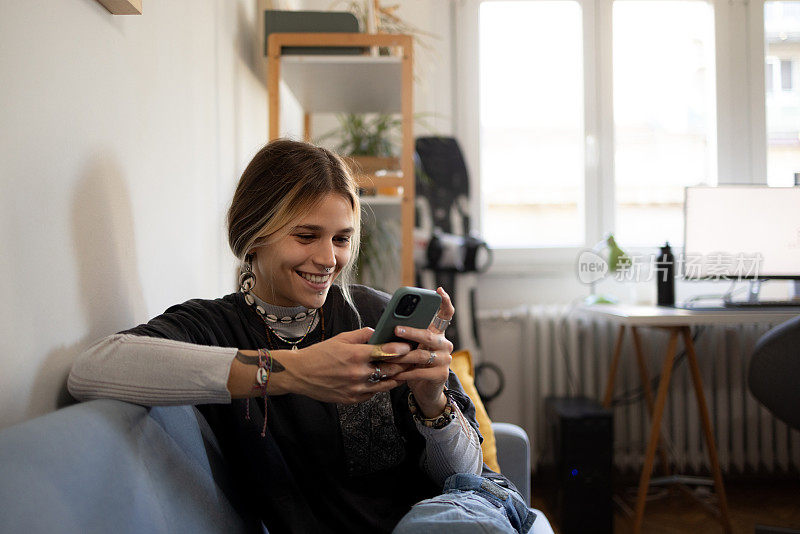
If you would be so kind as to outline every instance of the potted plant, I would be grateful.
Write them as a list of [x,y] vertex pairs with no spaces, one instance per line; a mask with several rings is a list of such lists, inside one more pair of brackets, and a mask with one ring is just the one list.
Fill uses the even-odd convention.
[[390,114],[376,114],[372,115],[354,114],[341,114],[337,116],[339,127],[322,135],[317,141],[320,142],[334,138],[336,151],[354,162],[353,171],[357,173],[372,174],[382,170],[396,171],[400,169],[399,159],[397,155],[397,148],[400,144],[401,118]]
[[[323,134],[317,141],[324,141],[335,137],[337,152],[353,160],[353,172],[360,174],[374,174],[380,171],[399,171],[401,166],[397,156],[401,145],[402,119],[397,115],[379,113],[370,115],[358,114],[338,114],[339,128]],[[343,7],[354,15],[358,21],[361,29],[370,33],[381,33],[404,34],[412,36],[415,47],[432,50],[426,39],[437,37],[416,27],[399,17],[396,13],[400,7],[399,4],[388,6],[381,5],[380,0],[343,0],[333,4],[337,9]],[[390,55],[393,51],[384,47],[379,50],[380,55]],[[430,130],[428,126],[422,122],[420,115],[415,115],[415,121]]]

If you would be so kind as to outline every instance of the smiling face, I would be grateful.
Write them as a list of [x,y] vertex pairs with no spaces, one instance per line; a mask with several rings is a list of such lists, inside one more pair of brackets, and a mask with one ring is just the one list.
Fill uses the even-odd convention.
[[308,215],[289,225],[283,237],[254,249],[253,270],[256,277],[256,284],[253,290],[258,297],[271,304],[288,307],[301,305],[310,308],[320,308],[324,303],[330,286],[351,258],[351,240],[355,231],[354,211],[348,199],[341,195],[332,193],[327,195]]

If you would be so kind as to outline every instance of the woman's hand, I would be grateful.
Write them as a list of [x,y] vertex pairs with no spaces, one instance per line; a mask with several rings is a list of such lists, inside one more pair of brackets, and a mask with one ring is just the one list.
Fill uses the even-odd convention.
[[[416,351],[411,351],[408,343],[392,342],[377,346],[366,344],[373,332],[372,327],[342,333],[327,340],[294,352],[288,350],[272,351],[274,361],[268,392],[273,395],[297,393],[325,402],[352,404],[368,400],[376,393],[390,390],[407,381],[421,410],[426,417],[435,417],[442,412],[446,403],[443,388],[448,377],[453,345],[431,325],[427,330],[399,327],[396,332],[397,336],[421,343]],[[254,366],[258,364],[255,351],[239,351],[249,365],[243,365],[237,358],[232,366],[231,379],[235,378],[245,386],[235,388],[228,383],[233,397],[253,396]],[[443,298],[438,314],[443,319],[450,320],[455,312],[448,294],[440,287],[437,291]]]
[[[394,342],[378,346],[366,344],[373,332],[373,328],[363,328],[355,331],[345,332],[326,340],[295,352],[281,351],[278,360],[286,370],[274,374],[270,384],[273,394],[292,392],[302,394],[321,401],[348,404],[366,401],[378,392],[387,391],[403,383],[395,376],[406,368],[388,361],[372,362],[380,350],[385,355],[396,355],[403,358],[410,350],[409,344]],[[281,382],[280,390],[272,390],[272,384]],[[370,376],[381,379],[371,381]]]
[[[405,365],[407,369],[393,376],[393,380],[406,382],[411,390],[420,409],[426,418],[434,418],[442,413],[447,401],[443,391],[449,375],[449,368],[453,346],[451,342],[445,338],[444,332],[436,329],[433,324],[426,329],[416,329],[405,327],[397,327],[395,335],[420,343],[417,349],[397,358],[392,359],[392,363]],[[448,322],[453,317],[455,310],[448,294],[441,287],[436,290],[443,298],[437,316]]]

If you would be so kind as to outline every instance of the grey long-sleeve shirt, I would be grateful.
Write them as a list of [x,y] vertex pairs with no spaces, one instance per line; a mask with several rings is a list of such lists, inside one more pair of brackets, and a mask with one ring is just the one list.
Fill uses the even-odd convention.
[[[79,400],[88,400],[96,398],[112,398],[143,405],[173,405],[219,403],[229,403],[231,398],[227,385],[231,364],[238,349],[199,345],[172,340],[127,334],[115,334],[102,339],[91,346],[77,359],[69,375],[68,386],[70,393]],[[467,422],[459,409],[455,405],[457,418],[443,429],[432,429],[417,423],[418,430],[426,438],[426,449],[421,461],[423,468],[433,480],[441,483],[452,474],[462,472],[480,474],[483,460],[477,433]]]

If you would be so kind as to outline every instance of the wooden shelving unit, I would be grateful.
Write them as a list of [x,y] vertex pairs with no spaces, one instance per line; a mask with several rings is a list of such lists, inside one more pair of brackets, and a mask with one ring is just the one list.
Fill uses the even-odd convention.
[[[363,187],[401,187],[400,208],[401,216],[401,285],[414,284],[413,253],[414,202],[413,133],[413,49],[411,36],[391,34],[333,33],[274,33],[268,37],[268,78],[269,140],[280,138],[280,99],[279,84],[283,79],[306,113],[305,138],[310,139],[309,115],[315,113],[399,113],[402,117],[402,146],[400,158],[400,172],[385,176],[361,175],[357,178]],[[364,55],[316,55],[310,56],[282,55],[282,47],[364,47],[372,52]],[[377,47],[388,47],[396,53],[391,56],[377,56]]]

